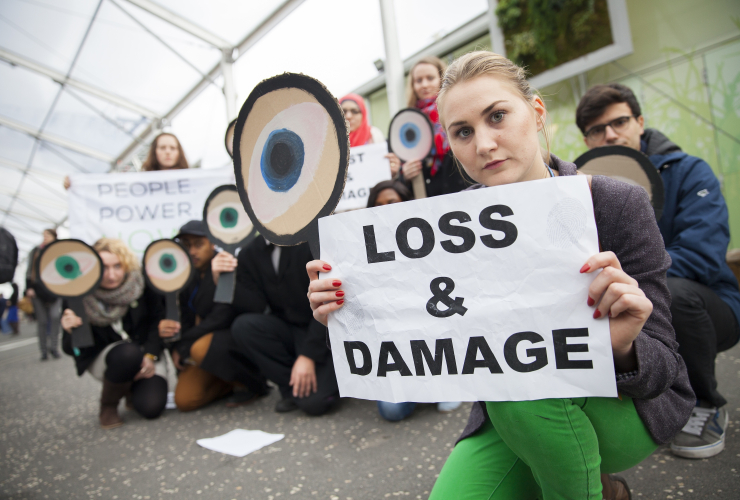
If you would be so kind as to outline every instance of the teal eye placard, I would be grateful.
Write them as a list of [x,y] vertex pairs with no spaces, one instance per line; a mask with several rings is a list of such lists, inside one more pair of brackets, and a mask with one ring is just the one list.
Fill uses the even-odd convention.
[[102,277],[102,266],[100,258],[93,248],[79,240],[59,240],[46,247],[40,255],[38,263],[38,270],[40,281],[47,290],[56,295],[63,297],[76,297],[85,295],[95,288]]
[[234,185],[224,185],[216,188],[207,199],[204,206],[203,219],[206,223],[210,241],[233,253],[234,248],[245,244],[255,236],[255,229],[240,200],[237,189]]
[[143,264],[145,275],[149,283],[153,288],[161,293],[169,293],[178,291],[185,287],[192,274],[192,266],[189,255],[181,245],[172,240],[162,239],[151,243],[147,248],[144,255]]

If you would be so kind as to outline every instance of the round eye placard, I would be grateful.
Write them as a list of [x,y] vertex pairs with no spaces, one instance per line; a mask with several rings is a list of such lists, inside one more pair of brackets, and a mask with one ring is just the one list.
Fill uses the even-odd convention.
[[94,249],[80,240],[59,240],[44,248],[39,257],[38,271],[40,279],[46,289],[57,296],[64,297],[80,297],[87,294],[96,288],[102,278],[102,263],[100,257]]
[[580,156],[574,161],[579,171],[591,175],[603,175],[634,185],[644,188],[648,193],[657,220],[661,219],[664,203],[664,186],[660,174],[645,154],[631,148],[623,146],[605,146],[592,149]]
[[233,158],[233,149],[234,133],[237,119],[233,119],[229,124],[226,131],[225,138],[225,147],[230,157]]
[[192,274],[192,265],[187,251],[175,241],[167,239],[153,241],[146,249],[143,260],[145,275],[150,286],[161,293],[167,294],[177,292],[186,286]]
[[349,161],[349,147],[348,132],[343,113],[337,101],[319,81],[305,75],[286,73],[261,82],[253,90],[242,107],[237,120],[234,139],[234,164],[237,188],[245,209],[258,231],[270,241],[279,245],[294,245],[307,241],[313,246],[318,244],[318,218],[331,214],[341,198]]
[[240,246],[246,243],[256,232],[253,225],[242,204],[236,187],[232,185],[224,185],[216,188],[209,196],[205,203],[203,216],[211,241],[233,253],[228,247]]
[[394,116],[391,122],[389,132],[389,149],[400,159],[405,162],[420,160],[426,158],[432,149],[433,145],[434,133],[432,124],[424,113],[414,108],[408,108],[400,111]]

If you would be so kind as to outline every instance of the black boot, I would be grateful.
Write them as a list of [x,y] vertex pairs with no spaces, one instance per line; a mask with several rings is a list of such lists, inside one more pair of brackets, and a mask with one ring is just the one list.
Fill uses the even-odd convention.
[[101,403],[99,417],[101,428],[106,429],[110,429],[121,426],[123,422],[119,416],[117,410],[118,405],[121,399],[130,388],[132,382],[120,383],[114,383],[104,378],[101,396]]

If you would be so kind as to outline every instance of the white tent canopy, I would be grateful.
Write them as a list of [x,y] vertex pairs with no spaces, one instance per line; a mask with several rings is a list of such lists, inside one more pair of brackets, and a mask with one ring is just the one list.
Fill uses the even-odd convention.
[[[230,163],[222,143],[226,125],[254,86],[263,79],[286,71],[306,73],[322,81],[337,98],[378,75],[373,62],[385,57],[379,0],[270,0],[259,2],[251,0],[63,0],[2,0],[0,6],[0,223],[16,237],[22,259],[41,239],[43,228],[60,227],[60,236],[66,236],[67,195],[62,185],[64,176],[76,173],[102,173],[117,169],[138,168],[152,138],[162,130],[172,131],[180,139],[190,164],[212,169]],[[489,9],[487,0],[395,0],[395,11],[400,58],[406,58]],[[21,265],[15,277],[23,289],[21,271]]]

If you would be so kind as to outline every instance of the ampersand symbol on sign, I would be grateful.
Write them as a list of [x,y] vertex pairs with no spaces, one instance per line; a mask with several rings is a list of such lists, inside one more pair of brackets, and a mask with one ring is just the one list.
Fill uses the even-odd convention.
[[[430,289],[434,296],[428,300],[426,306],[427,312],[433,316],[442,318],[451,316],[457,314],[464,316],[468,309],[462,305],[465,298],[459,297],[451,298],[450,295],[455,287],[454,281],[450,278],[446,277],[438,277],[431,281],[430,285]],[[448,308],[445,310],[440,310],[436,305],[440,302]],[[445,285],[445,289],[440,289],[441,284]]]

